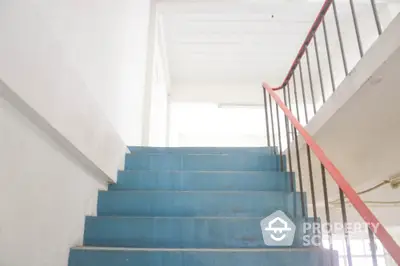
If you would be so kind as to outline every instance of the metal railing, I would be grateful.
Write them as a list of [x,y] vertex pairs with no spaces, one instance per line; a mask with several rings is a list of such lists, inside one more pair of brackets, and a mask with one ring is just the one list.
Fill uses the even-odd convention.
[[[313,42],[314,43],[318,66],[319,77],[322,83],[321,66],[319,60],[319,53],[317,47],[317,42],[316,33],[322,23],[322,28],[324,37],[331,79],[332,79],[333,90],[336,90],[333,74],[331,54],[329,44],[325,17],[329,9],[332,7],[339,42],[342,60],[345,73],[348,74],[348,69],[342,35],[340,22],[339,21],[337,8],[334,0],[326,0],[318,14],[298,52],[284,80],[280,86],[273,88],[273,90],[277,90],[285,88],[294,74],[304,55],[306,54],[308,65],[309,66],[308,46]],[[356,34],[359,52],[361,57],[364,55],[364,51],[360,35],[360,31],[357,18],[355,7],[353,0],[349,0],[354,27]],[[376,4],[375,0],[370,0],[371,8],[373,12],[376,27],[378,35],[382,35],[382,27]],[[323,85],[321,87],[322,90]]]
[[[370,241],[372,265],[377,266],[377,262],[375,236],[376,235],[386,250],[392,257],[396,263],[400,265],[400,248],[387,231],[346,180],[340,172],[327,157],[319,146],[312,138],[300,123],[292,112],[291,105],[286,93],[284,93],[284,102],[280,98],[268,84],[264,83],[263,88],[266,106],[269,105],[270,112],[266,110],[267,129],[274,124],[279,128],[283,128],[284,135],[280,134],[281,130],[278,128],[278,140],[273,140],[271,131],[267,130],[267,142],[274,146],[274,141],[283,141],[283,136],[286,136],[288,160],[288,170],[297,172],[297,180],[299,184],[299,189],[301,193],[301,212],[305,218],[307,214],[307,206],[303,195],[305,190],[303,185],[305,176],[302,173],[300,138],[301,136],[306,144],[307,162],[311,198],[312,216],[316,222],[321,218],[318,213],[315,186],[316,182],[313,170],[313,154],[319,162],[321,173],[321,180],[322,185],[324,216],[328,225],[332,224],[327,182],[327,171],[338,186],[340,206],[343,228],[347,228],[348,221],[345,196],[368,226],[368,236]],[[346,245],[347,265],[353,265],[349,234],[348,230],[344,230],[344,238]],[[284,170],[283,155],[282,146],[277,146],[279,154],[277,154],[281,159],[279,160],[280,168]],[[290,143],[294,139],[294,146],[297,169],[293,169],[292,150]],[[333,249],[333,241],[332,231],[328,229],[329,248]],[[285,120],[284,126],[277,121],[280,112],[284,114]],[[274,104],[276,108],[276,118],[274,118],[273,108]],[[295,185],[292,183],[291,187],[293,192],[295,189]]]
[[[305,39],[282,84],[278,87],[273,88],[263,82],[263,89],[266,125],[267,139],[268,146],[278,147],[277,151],[280,158],[279,162],[281,170],[285,170],[283,156],[285,145],[288,160],[287,171],[297,172],[297,181],[301,195],[301,211],[304,217],[307,215],[307,207],[303,193],[305,189],[305,179],[304,170],[307,170],[308,182],[310,187],[312,215],[315,221],[321,218],[317,214],[323,214],[327,223],[331,225],[332,219],[328,191],[328,184],[327,175],[331,176],[338,186],[341,219],[344,227],[348,224],[348,211],[345,204],[349,202],[369,226],[367,233],[370,243],[372,265],[378,266],[376,251],[375,236],[379,239],[384,247],[396,263],[400,266],[400,248],[387,231],[337,169],[303,127],[299,121],[303,118],[306,125],[317,110],[315,95],[319,93],[323,104],[328,98],[326,94],[320,52],[318,45],[317,31],[321,29],[324,42],[329,78],[333,93],[337,87],[332,59],[332,49],[330,45],[327,25],[325,18],[328,11],[332,11],[334,24],[336,29],[335,34],[337,38],[341,63],[345,77],[349,74],[349,65],[346,56],[341,27],[335,0],[326,0]],[[349,5],[352,25],[356,37],[357,49],[360,59],[364,56],[365,50],[364,44],[360,35],[359,23],[355,6],[353,0],[349,0]],[[382,27],[375,0],[370,0],[369,4],[373,14],[375,27],[378,36],[382,34]],[[346,265],[353,266],[353,262],[350,241],[349,232],[345,229],[343,235],[346,246]],[[316,182],[320,182],[323,196],[323,213],[317,207]],[[314,45],[314,52],[315,72],[312,72],[312,67],[310,57],[311,50],[309,48]],[[316,179],[314,166],[316,158],[321,172],[320,179]],[[328,230],[329,247],[333,250],[332,231]],[[301,141],[305,142],[305,160],[301,155]],[[283,90],[283,102],[275,91]],[[311,114],[307,106],[307,100],[311,101]],[[295,188],[294,181],[291,185],[293,192]],[[320,86],[318,93],[315,89]],[[306,87],[308,91],[308,98],[306,94]],[[317,79],[312,76],[316,73]],[[299,99],[301,94],[303,99]],[[316,80],[319,84],[315,85]]]
[[[281,85],[277,87],[273,87],[273,90],[288,90],[295,100],[298,96],[298,103],[304,106],[300,107],[301,118],[299,118],[303,125],[308,123],[318,110],[322,106],[336,90],[341,80],[348,76],[355,65],[359,61],[364,57],[366,51],[372,44],[383,32],[383,27],[377,5],[374,0],[370,0],[362,3],[362,15],[360,20],[357,15],[357,7],[354,2],[356,0],[347,0],[348,4],[344,2],[337,6],[334,0],[326,0],[323,5],[310,29]],[[345,11],[340,8],[348,8],[350,18],[344,22],[343,17],[339,18],[339,11]],[[386,27],[391,18],[390,14],[386,14],[383,25]],[[383,12],[382,5],[380,11]],[[368,27],[363,28],[359,26]]]

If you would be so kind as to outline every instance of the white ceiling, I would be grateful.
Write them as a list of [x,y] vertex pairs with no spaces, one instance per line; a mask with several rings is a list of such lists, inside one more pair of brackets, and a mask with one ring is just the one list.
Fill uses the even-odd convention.
[[[158,12],[161,18],[171,82],[170,94],[173,101],[189,101],[242,104],[262,104],[261,82],[266,81],[273,86],[280,85],[286,74],[316,16],[323,4],[323,0],[188,0],[158,0]],[[338,0],[337,5],[348,60],[354,56],[357,62],[358,51],[355,46],[356,43],[349,2]],[[373,24],[372,9],[368,0],[355,0],[356,10],[360,25],[361,37],[365,40],[376,34]],[[334,68],[341,69],[340,53],[331,9],[327,17],[328,34],[330,38]],[[393,0],[378,1],[379,11]],[[311,56],[311,65],[316,60]],[[305,77],[305,86],[309,82]],[[319,46],[324,45],[321,40]],[[321,61],[325,56],[321,54]]]
[[321,6],[322,2],[318,1],[309,2],[305,1],[275,0],[259,1],[244,0],[216,1],[176,1],[164,0],[159,3],[159,11],[162,15],[163,27],[172,85],[172,94],[184,90],[190,95],[190,91],[208,87],[208,91],[220,90],[229,91],[229,87],[237,85],[244,91],[244,84],[254,86],[257,92],[261,91],[259,86],[263,80],[267,80],[271,83],[277,85],[282,81],[308,30]]

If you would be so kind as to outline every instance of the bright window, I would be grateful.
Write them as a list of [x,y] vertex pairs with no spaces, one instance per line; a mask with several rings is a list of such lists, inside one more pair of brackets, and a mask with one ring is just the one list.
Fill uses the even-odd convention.
[[[354,266],[373,266],[369,239],[356,239],[350,241],[350,248],[352,256],[352,261]],[[346,244],[344,240],[333,240],[332,244],[334,250],[338,251],[339,255],[339,266],[348,266]],[[378,266],[387,266],[384,249],[380,241],[376,240],[377,251],[376,249]],[[323,247],[329,249],[329,242],[326,238],[323,242]]]

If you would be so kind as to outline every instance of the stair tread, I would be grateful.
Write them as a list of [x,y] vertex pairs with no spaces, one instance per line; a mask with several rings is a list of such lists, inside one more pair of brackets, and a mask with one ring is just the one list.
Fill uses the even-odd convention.
[[293,250],[299,251],[303,251],[318,250],[324,251],[324,249],[319,247],[296,247],[274,248],[143,248],[121,247],[107,247],[85,246],[77,246],[70,249],[77,250],[91,250],[108,251],[106,250],[113,251],[163,251],[168,252],[173,251],[194,252],[192,251],[199,252],[272,252],[281,251],[285,252]]
[[[128,170],[123,170],[119,172],[133,172],[131,173],[138,172],[172,172],[199,173],[247,173],[253,174],[264,173],[283,173],[280,171],[271,169],[269,170],[167,170],[169,169],[163,170],[142,170],[126,169]],[[285,173],[295,173],[293,172],[282,172]]]
[[87,216],[85,217],[94,218],[105,218],[120,219],[118,218],[125,219],[123,218],[130,219],[262,219],[266,217],[258,216],[251,216],[245,217],[237,216],[239,217],[231,216],[195,216],[191,217],[185,216],[123,216],[125,215],[117,216],[119,215],[113,216],[109,216],[106,215],[102,216]]
[[[304,245],[302,236],[314,234],[297,230],[294,234],[294,241],[290,247],[266,246],[262,229],[259,224],[265,217],[278,210],[285,212],[296,227],[300,227],[306,220],[312,219],[302,215],[300,202],[303,196],[306,204],[306,195],[297,191],[293,185],[294,173],[282,171],[274,148],[258,147],[206,147],[202,148],[192,147],[165,148],[161,147],[129,147],[132,153],[126,156],[125,171],[118,171],[118,183],[109,185],[109,190],[98,192],[97,216],[86,216],[83,245],[71,248],[69,266],[99,265],[106,266],[130,266],[134,265],[161,266],[175,265],[180,266],[214,266],[229,265],[233,266],[252,265],[256,266],[275,265],[287,266],[292,265],[326,265],[332,252],[321,247]],[[283,158],[284,169],[287,158]]]
[[291,194],[294,192],[282,191],[277,191],[273,190],[269,191],[249,190],[244,191],[240,190],[187,190],[139,190],[129,189],[125,189],[123,190],[118,190],[102,191],[99,192],[103,193],[124,193],[133,192],[138,193],[136,192],[143,193],[196,193],[200,194],[209,193],[233,194],[257,193],[262,193],[279,194],[283,193],[284,194]]

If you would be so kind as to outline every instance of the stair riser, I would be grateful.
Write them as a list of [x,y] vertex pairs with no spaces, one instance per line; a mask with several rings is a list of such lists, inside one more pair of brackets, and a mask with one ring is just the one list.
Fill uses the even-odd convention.
[[[227,219],[212,219],[206,218],[202,219],[182,218],[146,218],[100,217],[87,217],[85,227],[85,236],[84,240],[85,246],[122,247],[161,248],[266,248],[262,236],[260,225],[261,218]],[[293,247],[303,247],[303,223],[299,220],[295,223],[297,228]]]
[[132,154],[176,154],[180,155],[189,154],[258,154],[271,155],[276,154],[276,149],[271,147],[236,147],[238,148],[230,147],[128,147]]
[[236,191],[291,191],[291,184],[292,174],[281,172],[209,172],[155,171],[128,171],[119,173],[117,184],[110,185],[109,190],[157,190],[206,191],[212,190],[225,191],[231,190]]
[[[295,265],[304,266],[317,266],[330,265],[330,256],[324,251],[314,250],[302,251],[291,250],[281,251],[259,252],[198,252],[194,251],[188,252],[173,251],[169,252],[153,251],[155,252],[141,251],[134,252],[126,251],[93,251],[71,250],[70,255],[69,266],[158,266],[251,266],[291,266]],[[335,252],[333,261],[337,262],[337,255]],[[335,264],[331,266],[336,266],[339,264]]]
[[177,170],[200,171],[257,171],[276,170],[280,169],[280,163],[279,156],[275,156],[254,154],[221,155],[187,155],[165,154],[151,154],[139,155],[132,154],[126,156],[125,167],[126,170]]
[[300,193],[272,192],[187,192],[165,192],[133,191],[109,191],[109,192],[99,192],[98,209],[98,216],[122,216],[161,217],[175,216],[182,217],[263,217],[277,210],[281,210],[293,217],[301,215],[300,210]]

